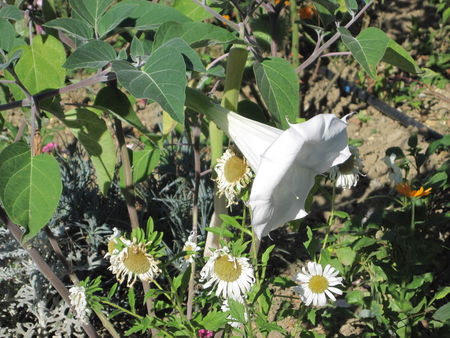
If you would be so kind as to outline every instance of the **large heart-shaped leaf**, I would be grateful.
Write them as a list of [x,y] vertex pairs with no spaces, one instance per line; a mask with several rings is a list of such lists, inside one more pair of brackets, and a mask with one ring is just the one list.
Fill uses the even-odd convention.
[[1,30],[0,39],[0,49],[2,49],[9,52],[13,45],[14,39],[14,38],[16,34],[15,30],[11,23],[6,20],[2,18],[0,18],[0,32]]
[[341,34],[342,40],[355,58],[369,75],[375,80],[377,76],[376,67],[378,63],[384,56],[389,43],[390,39],[385,33],[375,27],[371,27],[363,30],[355,39],[351,34],[344,26],[337,29]]
[[88,153],[95,169],[99,186],[103,194],[106,195],[113,179],[116,162],[116,154],[113,140],[104,120],[88,109],[72,109],[64,114],[64,116],[57,116],[72,132],[76,136]]
[[169,21],[162,24],[155,35],[154,50],[166,42],[174,38],[180,38],[193,48],[197,48],[217,45],[218,44],[244,44],[246,43],[227,30],[220,27],[200,22],[190,22],[180,23],[172,21]]
[[278,127],[282,129],[287,129],[289,125],[286,120],[287,116],[291,123],[295,123],[299,110],[299,81],[294,69],[286,60],[278,57],[274,57],[265,60],[261,63],[255,63],[254,67],[254,71],[257,84],[266,103]]
[[[201,6],[194,2],[190,0],[174,0],[172,7],[178,10],[194,21],[199,22],[209,18],[213,17],[213,15]],[[222,9],[218,7],[214,7],[213,1],[209,0],[205,2],[209,7],[218,12]]]
[[[61,67],[65,60],[65,50],[61,42],[56,39],[52,36],[47,36],[39,35],[34,37],[32,46],[24,45],[20,45],[11,51],[22,50],[22,54],[14,69],[17,75],[22,83],[32,95],[34,95],[46,90],[60,88],[64,86],[65,78],[65,70]],[[9,85],[16,101],[26,97],[17,85]],[[8,73],[4,75],[7,80],[15,79]]]
[[70,4],[73,10],[84,20],[93,27],[95,27],[98,21],[102,16],[114,0],[70,0]]
[[116,117],[128,123],[139,131],[151,140],[155,142],[161,138],[161,136],[149,132],[143,124],[135,112],[127,96],[117,88],[112,86],[106,86],[99,91],[96,97],[94,105],[98,109],[109,112]]
[[0,11],[0,17],[6,19],[10,19],[15,21],[19,21],[23,19],[23,17],[21,11],[16,7],[12,5],[11,5],[3,7]]
[[4,208],[13,222],[24,227],[25,231],[20,242],[24,243],[36,235],[42,227],[46,225],[54,213],[58,205],[62,190],[62,185],[59,165],[55,159],[51,156],[46,154],[35,156],[31,156],[31,150],[28,145],[21,143],[12,143],[0,153],[0,197]]
[[48,22],[44,24],[44,27],[54,28],[67,33],[79,39],[84,40],[88,40],[93,38],[93,29],[84,21],[71,18],[59,18],[61,19],[56,19]]
[[128,18],[121,23],[119,27],[133,28],[139,30],[153,30],[158,28],[163,23],[169,21],[175,21],[179,23],[191,21],[190,19],[179,11],[171,7],[161,4],[148,1],[138,1],[126,1],[118,3],[113,7],[120,9],[123,7],[133,4],[139,5],[134,11],[134,12],[130,14]]
[[64,64],[63,67],[71,69],[76,68],[93,68],[97,69],[104,66],[116,58],[116,53],[114,49],[111,45],[106,42],[98,40],[93,40],[79,47],[72,53]]
[[186,81],[184,60],[180,53],[173,47],[158,48],[148,59],[142,72],[129,63],[121,60],[114,61],[112,67],[116,73],[119,81],[132,95],[138,98],[147,98],[156,101],[161,105],[162,109],[167,111],[171,115],[173,119],[180,123],[184,123],[184,107]]
[[115,5],[102,17],[100,19],[98,23],[98,33],[101,38],[120,24],[120,23],[132,13],[133,13],[138,6],[137,4],[133,4],[125,2],[123,5],[119,6]]
[[403,47],[395,42],[394,40],[390,39],[385,53],[382,59],[385,62],[395,66],[403,70],[412,74],[423,74],[424,72],[417,64],[414,60]]

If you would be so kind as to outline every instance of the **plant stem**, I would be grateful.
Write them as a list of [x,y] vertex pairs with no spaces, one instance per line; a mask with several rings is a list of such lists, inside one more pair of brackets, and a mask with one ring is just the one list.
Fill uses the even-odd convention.
[[334,183],[332,188],[331,205],[330,215],[328,221],[326,232],[321,252],[318,261],[319,265],[322,257],[322,252],[326,250],[329,234],[331,230],[331,226],[334,224],[335,212],[335,208],[336,188],[336,184]]

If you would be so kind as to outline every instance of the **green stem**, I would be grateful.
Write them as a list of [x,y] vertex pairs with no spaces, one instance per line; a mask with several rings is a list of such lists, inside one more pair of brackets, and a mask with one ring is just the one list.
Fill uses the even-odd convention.
[[294,329],[291,335],[293,337],[295,337],[298,330],[301,326],[302,325],[300,325],[306,312],[306,306],[302,303],[301,302],[299,311],[298,316],[298,318],[294,327]]
[[325,236],[322,249],[319,257],[318,262],[320,264],[322,256],[322,252],[326,250],[329,235],[331,230],[331,226],[334,224],[335,212],[335,205],[336,189],[336,185],[334,182],[332,190],[331,203],[330,217],[329,217]]
[[411,240],[414,238],[415,234],[415,199],[413,196],[411,199],[411,226],[410,230]]
[[128,310],[118,305],[108,301],[104,299],[102,299],[101,302],[105,304],[120,310],[128,314],[141,320],[143,317],[136,314],[131,311]]

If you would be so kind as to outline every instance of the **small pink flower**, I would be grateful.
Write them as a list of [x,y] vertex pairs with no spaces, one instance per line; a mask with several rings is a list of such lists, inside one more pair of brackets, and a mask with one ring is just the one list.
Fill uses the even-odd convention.
[[57,149],[58,147],[57,143],[53,142],[52,142],[48,144],[43,147],[42,150],[44,153],[48,153],[48,154],[52,152],[52,151]]
[[199,337],[202,338],[212,338],[214,334],[214,331],[209,331],[205,329],[200,329],[199,332]]

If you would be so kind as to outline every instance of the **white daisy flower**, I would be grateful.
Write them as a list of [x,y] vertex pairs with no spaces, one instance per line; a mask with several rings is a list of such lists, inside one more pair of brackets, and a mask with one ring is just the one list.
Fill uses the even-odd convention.
[[299,286],[294,287],[294,291],[298,292],[302,301],[307,305],[313,304],[315,306],[324,306],[326,303],[326,295],[335,302],[336,300],[333,293],[341,295],[343,291],[333,286],[342,285],[342,277],[336,277],[339,272],[329,265],[326,266],[324,270],[321,265],[314,262],[309,262],[308,265],[309,274],[304,267],[302,269],[303,273],[299,273],[294,277],[294,281],[301,282]]
[[146,243],[137,243],[136,237],[132,242],[121,237],[120,240],[125,246],[120,252],[112,253],[110,260],[110,266],[108,269],[112,271],[116,276],[117,279],[121,284],[127,275],[128,276],[127,285],[130,288],[134,283],[138,277],[141,281],[151,282],[161,271],[158,267],[159,261],[152,255],[148,253],[146,248],[152,242]]
[[346,161],[341,164],[336,165],[330,168],[329,175],[330,179],[336,183],[336,187],[341,187],[345,190],[350,188],[356,185],[360,175],[364,176],[361,172],[362,168],[364,167],[360,158],[358,148],[353,146],[349,146],[349,148],[351,155]]
[[74,286],[69,289],[69,296],[71,307],[72,305],[75,309],[76,313],[76,318],[80,320],[83,323],[87,323],[87,317],[90,313],[90,309],[87,308],[87,301],[85,291],[85,287],[80,287]]
[[221,296],[226,299],[231,298],[237,301],[243,302],[243,297],[252,287],[255,282],[254,271],[247,258],[243,257],[236,257],[232,255],[227,247],[224,247],[215,251],[203,268],[200,273],[201,277],[200,282],[206,281],[202,288],[217,287],[215,296]]
[[389,156],[386,156],[382,159],[389,169],[388,173],[390,180],[394,182],[394,185],[396,185],[403,182],[403,178],[402,171],[395,163],[396,155],[397,154],[393,153]]
[[[202,249],[192,240],[194,240],[193,235],[193,233],[191,233],[184,245],[182,251],[199,251]],[[191,255],[187,255],[184,257],[187,264],[188,263],[189,264],[194,262],[194,258],[196,258],[200,256],[197,254],[193,254]]]
[[217,162],[215,169],[217,176],[216,180],[218,189],[219,196],[225,195],[228,202],[227,208],[232,204],[237,204],[236,198],[238,197],[243,188],[245,188],[250,181],[252,177],[251,169],[247,162],[246,158],[239,154],[237,150],[235,151],[228,149]]

